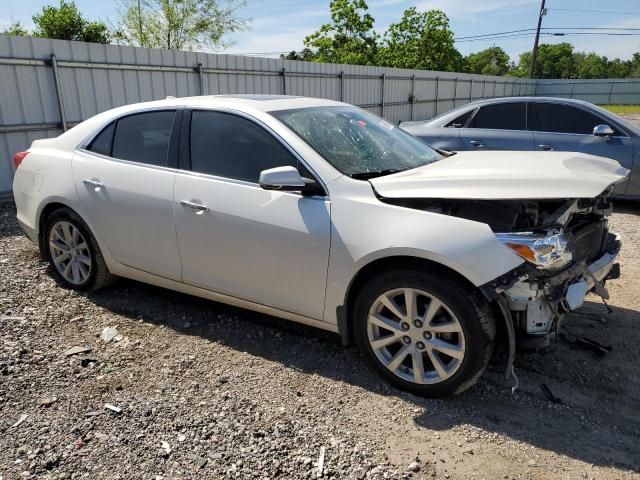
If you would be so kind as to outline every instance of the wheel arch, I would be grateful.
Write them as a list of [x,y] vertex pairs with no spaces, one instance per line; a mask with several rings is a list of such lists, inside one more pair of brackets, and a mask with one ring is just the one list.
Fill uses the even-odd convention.
[[337,308],[338,327],[343,345],[350,345],[353,341],[353,308],[358,294],[369,278],[393,270],[423,270],[427,269],[431,272],[436,272],[456,279],[469,288],[480,291],[469,279],[452,268],[436,261],[409,255],[397,255],[380,258],[372,261],[363,266],[352,279],[346,291],[343,304]]
[[96,236],[95,231],[91,224],[83,214],[67,203],[56,198],[49,201],[41,206],[37,216],[38,238],[38,245],[42,258],[46,258],[46,248],[44,236],[45,225],[48,217],[57,210],[62,209],[68,209],[80,218],[85,224],[98,243],[101,250],[104,252],[103,246],[98,237]]

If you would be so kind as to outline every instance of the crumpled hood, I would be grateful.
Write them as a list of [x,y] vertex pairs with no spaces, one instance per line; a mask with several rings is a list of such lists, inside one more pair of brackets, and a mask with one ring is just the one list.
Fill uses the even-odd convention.
[[462,152],[425,166],[386,176],[370,179],[371,183],[378,194],[390,198],[507,199],[593,198],[603,192],[607,187],[624,179],[630,173],[615,160],[586,154],[570,152],[485,151],[481,152]]

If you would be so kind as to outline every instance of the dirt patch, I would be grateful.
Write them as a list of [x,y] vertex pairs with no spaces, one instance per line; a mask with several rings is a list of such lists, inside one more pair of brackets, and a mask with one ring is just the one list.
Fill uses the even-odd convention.
[[[366,368],[355,349],[341,347],[335,337],[261,315],[124,280],[106,290],[88,295],[60,289],[36,254],[36,248],[19,232],[12,204],[0,205],[0,430],[0,478],[170,479],[175,478],[317,478],[319,462],[323,462],[323,478],[510,478],[515,479],[640,478],[640,206],[621,205],[610,224],[623,237],[622,278],[609,283],[612,314],[595,298],[565,323],[570,330],[613,347],[602,359],[560,341],[546,354],[519,355],[516,368],[521,388],[512,395],[498,365],[492,368],[473,389],[452,400],[428,400],[402,393],[383,383]],[[563,403],[549,403],[539,387],[544,382]],[[115,327],[118,333],[107,343],[100,337],[106,327]],[[64,355],[71,347],[91,348],[87,353]]]

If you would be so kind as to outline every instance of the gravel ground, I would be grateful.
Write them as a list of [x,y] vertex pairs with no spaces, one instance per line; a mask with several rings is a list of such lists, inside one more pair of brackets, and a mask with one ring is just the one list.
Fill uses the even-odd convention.
[[[500,478],[515,479],[640,478],[640,261],[640,206],[623,206],[612,218],[612,228],[623,236],[622,279],[610,282],[612,314],[595,298],[566,322],[570,330],[613,346],[603,359],[561,342],[545,354],[520,355],[516,364],[521,388],[512,395],[499,366],[492,367],[475,387],[458,397],[446,401],[421,399],[388,387],[367,369],[354,348],[343,348],[334,336],[242,310],[124,280],[103,291],[86,295],[59,288],[32,244],[19,232],[13,204],[2,204],[0,214],[0,479],[31,478],[148,479],[201,478],[358,478]],[[549,403],[539,388],[544,382],[564,403]],[[114,327],[119,334],[112,339],[100,337],[106,327]],[[69,355],[71,347],[83,347],[88,351]]]

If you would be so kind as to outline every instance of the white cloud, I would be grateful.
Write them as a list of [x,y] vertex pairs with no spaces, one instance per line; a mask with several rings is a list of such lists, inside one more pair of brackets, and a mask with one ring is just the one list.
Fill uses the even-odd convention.
[[297,27],[283,28],[279,31],[266,33],[254,32],[250,34],[244,34],[239,37],[236,44],[232,47],[224,51],[224,53],[239,53],[288,52],[292,50],[300,51],[303,47],[303,39],[317,29],[317,27]]

